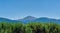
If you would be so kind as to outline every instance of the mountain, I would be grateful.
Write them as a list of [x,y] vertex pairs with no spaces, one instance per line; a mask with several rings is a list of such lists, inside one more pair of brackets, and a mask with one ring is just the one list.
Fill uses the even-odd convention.
[[0,17],[0,22],[20,22],[20,21],[8,19],[9,18],[4,18]]
[[36,19],[37,18],[30,16],[28,16],[22,19],[18,19],[18,21],[22,21],[24,23],[32,22],[32,21]]
[[47,23],[51,22],[56,23],[60,23],[60,19],[55,19],[44,17],[40,17],[42,18],[37,18],[37,19],[33,21],[35,22],[49,22]]
[[60,19],[56,19],[44,17],[37,18],[32,16],[27,16],[27,17],[20,19],[16,20],[12,20],[7,18],[4,18],[0,17],[0,22],[20,22],[24,23],[33,22],[43,22],[43,23],[47,22],[47,23],[51,22],[56,23],[60,23]]
[[47,22],[47,23],[51,22],[56,23],[60,23],[60,19],[55,19],[51,18],[43,17],[38,18],[30,16],[28,16],[22,19],[20,19],[18,20],[24,22],[22,23],[34,22],[45,22],[43,23]]

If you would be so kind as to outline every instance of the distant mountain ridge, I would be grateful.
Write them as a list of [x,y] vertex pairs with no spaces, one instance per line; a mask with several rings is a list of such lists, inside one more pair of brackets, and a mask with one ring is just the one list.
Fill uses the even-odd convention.
[[0,22],[20,22],[20,21],[8,19],[9,18],[4,18],[0,17]]
[[0,22],[21,22],[25,23],[34,22],[45,22],[43,23],[47,22],[50,23],[48,22],[59,23],[60,23],[60,19],[55,19],[44,17],[37,18],[32,16],[27,16],[27,17],[20,19],[16,20],[12,20],[7,18],[1,18],[0,16]]
[[49,22],[47,23],[51,22],[56,23],[60,23],[60,20],[59,19],[55,19],[44,17],[40,17],[42,18],[37,18],[37,19],[33,21],[35,22]]
[[30,16],[28,16],[22,19],[18,19],[18,21],[22,21],[24,23],[32,22],[32,21],[36,19],[37,18]]
[[44,17],[37,18],[32,16],[28,16],[24,18],[21,20],[22,19],[18,20],[24,22],[22,23],[34,22],[49,22],[47,23],[51,22],[56,23],[60,23],[60,19],[56,19]]

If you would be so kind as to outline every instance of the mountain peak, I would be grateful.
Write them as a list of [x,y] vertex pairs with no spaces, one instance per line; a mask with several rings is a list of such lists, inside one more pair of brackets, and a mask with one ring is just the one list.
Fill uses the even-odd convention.
[[27,18],[36,18],[32,16],[26,16],[28,17],[24,17]]
[[29,20],[36,19],[36,18],[32,16],[28,16],[22,19],[24,19]]

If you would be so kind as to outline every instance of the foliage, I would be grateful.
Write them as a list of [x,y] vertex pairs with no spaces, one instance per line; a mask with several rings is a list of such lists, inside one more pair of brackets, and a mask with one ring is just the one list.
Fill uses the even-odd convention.
[[16,23],[12,23],[2,22],[4,23],[0,22],[0,33],[60,33],[60,25],[53,23],[37,23],[39,22],[32,23],[32,22],[27,24],[19,23],[20,22]]

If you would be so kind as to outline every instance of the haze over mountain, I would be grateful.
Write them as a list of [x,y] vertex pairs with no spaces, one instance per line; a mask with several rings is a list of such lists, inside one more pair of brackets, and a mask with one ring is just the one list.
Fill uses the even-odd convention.
[[1,18],[0,16],[0,22],[21,22],[25,23],[32,22],[45,22],[43,23],[47,22],[47,23],[51,22],[56,23],[60,23],[60,19],[56,19],[44,17],[37,18],[32,16],[29,16],[25,17],[21,19],[16,20],[12,20],[7,18]]
[[22,19],[19,19],[19,21],[21,21],[25,23],[32,22],[45,22],[43,23],[48,22],[48,23],[51,22],[56,23],[60,23],[60,19],[55,19],[46,17],[42,17],[38,18],[32,16],[28,16]]
[[0,22],[20,22],[20,21],[8,19],[9,18],[4,18],[0,17]]
[[35,20],[37,18],[32,16],[28,16],[22,19],[25,20]]

